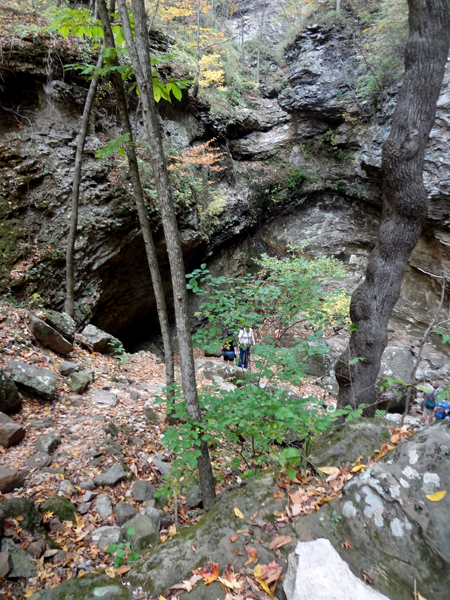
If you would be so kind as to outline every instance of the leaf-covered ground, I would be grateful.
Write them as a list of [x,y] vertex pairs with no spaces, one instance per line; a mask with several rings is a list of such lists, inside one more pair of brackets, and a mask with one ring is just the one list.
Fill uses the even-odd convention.
[[[58,398],[52,403],[42,402],[35,398],[23,396],[23,409],[13,418],[26,428],[26,436],[22,442],[8,449],[0,448],[1,465],[25,470],[24,460],[34,454],[37,436],[54,431],[61,433],[62,443],[53,453],[50,468],[43,470],[35,468],[30,471],[24,488],[3,496],[28,498],[39,504],[58,494],[63,480],[73,485],[64,495],[77,507],[83,504],[80,481],[94,477],[119,461],[128,468],[129,478],[115,487],[100,490],[109,496],[113,507],[120,501],[125,501],[137,508],[143,507],[135,502],[131,492],[132,481],[145,478],[158,488],[162,475],[152,463],[155,453],[164,454],[161,436],[166,426],[164,403],[156,399],[165,381],[164,366],[148,353],[130,355],[128,363],[90,351],[76,341],[74,351],[64,358],[41,346],[30,332],[27,311],[4,304],[0,306],[0,364],[3,368],[12,359],[51,369],[58,374]],[[116,524],[114,515],[99,518],[94,503],[86,515],[77,514],[76,523],[64,522],[61,529],[51,530],[52,514],[43,514],[51,539],[62,552],[56,552],[49,547],[46,553],[37,560],[38,573],[36,578],[14,582],[0,579],[1,588],[9,598],[29,597],[35,590],[52,587],[72,577],[81,577],[87,572],[106,572],[109,576],[123,577],[128,569],[126,564],[118,569],[113,569],[113,556],[104,553],[89,536],[99,526]],[[321,478],[308,472],[293,482],[285,475],[279,475],[279,498],[286,498],[286,508],[274,515],[275,526],[271,550],[283,545],[282,526],[296,518],[314,511],[337,495],[342,487],[353,475],[350,468],[341,468],[323,472]],[[252,575],[232,572],[218,573],[212,565],[202,567],[189,581],[170,591],[168,598],[178,595],[208,577],[213,577],[223,586],[225,599],[258,598],[257,591],[271,593],[277,580],[282,576],[276,565],[260,565],[251,548],[245,549],[253,569]],[[73,394],[58,371],[58,365],[64,360],[75,362],[94,372],[94,380],[75,406],[70,398]],[[174,536],[181,527],[199,521],[202,510],[186,510],[182,503],[176,510],[176,520],[161,530],[161,543]],[[7,522],[7,534],[25,549],[34,541],[34,537],[22,528],[20,519],[12,519]],[[92,403],[92,393],[95,388],[115,392],[118,401],[115,407]],[[146,405],[151,407],[159,417],[156,425],[148,425],[143,410]],[[218,485],[218,493],[227,486],[239,483],[239,474],[231,473],[224,484]],[[307,383],[297,391],[311,396],[319,390]],[[118,435],[113,437],[106,427],[112,422],[118,427]],[[119,453],[115,455],[108,452],[113,440]],[[396,434],[391,442],[399,442],[407,433]],[[174,517],[174,506],[168,503],[165,509]],[[219,456],[213,466],[217,470],[223,467]],[[207,381],[199,380],[199,386],[207,385]],[[356,465],[355,472],[365,467]],[[136,597],[149,598],[145,594]]]

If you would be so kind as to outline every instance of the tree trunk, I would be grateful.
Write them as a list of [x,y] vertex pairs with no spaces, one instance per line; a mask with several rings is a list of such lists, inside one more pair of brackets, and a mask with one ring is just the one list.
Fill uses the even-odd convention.
[[[196,422],[201,422],[201,412],[197,392],[188,305],[184,264],[176,217],[157,118],[152,86],[152,73],[150,59],[144,0],[133,0],[133,7],[136,42],[134,42],[125,0],[118,0],[118,6],[127,45],[139,87],[146,133],[161,211],[162,219],[170,265],[181,363],[182,385],[188,416]],[[201,454],[198,458],[198,467],[204,508],[208,509],[212,504],[215,496],[214,481],[207,443],[202,440],[200,448]]]
[[[153,285],[165,354],[166,386],[172,386],[174,382],[174,359],[171,345],[169,324],[167,310],[159,267],[149,222],[148,215],[144,200],[137,159],[127,104],[121,76],[118,71],[114,69],[111,73],[111,79],[116,96],[123,132],[129,134],[129,139],[125,146],[137,209]],[[105,48],[116,48],[110,22],[110,14],[107,9],[105,0],[97,0],[99,14],[104,34]],[[114,66],[118,66],[118,61],[116,57],[110,62]]]
[[[369,261],[364,282],[353,293],[350,309],[351,322],[358,328],[351,335],[349,348],[340,358],[336,366],[336,375],[339,385],[339,406],[367,404],[364,416],[372,416],[376,409],[377,393],[376,386],[382,355],[387,343],[387,327],[393,309],[399,297],[402,279],[409,257],[417,242],[428,210],[427,194],[423,182],[423,167],[425,151],[430,131],[435,119],[436,104],[441,87],[450,44],[450,0],[409,0],[409,37],[405,51],[405,75],[393,116],[390,134],[383,147],[382,156],[383,190],[383,214],[376,244]],[[348,360],[363,358],[351,366]]]
[[[84,107],[80,132],[78,136],[74,167],[70,224],[67,242],[66,257],[66,296],[64,308],[65,312],[73,318],[75,313],[75,302],[74,298],[75,278],[75,268],[74,253],[77,230],[79,197],[83,152],[90,120],[91,111],[95,97],[100,75],[95,75],[90,84]],[[103,55],[101,55],[98,60],[96,67],[99,71],[103,65]]]

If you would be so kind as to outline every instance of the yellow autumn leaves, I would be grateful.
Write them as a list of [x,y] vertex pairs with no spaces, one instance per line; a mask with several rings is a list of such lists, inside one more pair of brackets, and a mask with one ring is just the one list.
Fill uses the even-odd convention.
[[447,491],[440,491],[433,494],[427,494],[426,496],[430,501],[437,502],[443,499],[447,493]]

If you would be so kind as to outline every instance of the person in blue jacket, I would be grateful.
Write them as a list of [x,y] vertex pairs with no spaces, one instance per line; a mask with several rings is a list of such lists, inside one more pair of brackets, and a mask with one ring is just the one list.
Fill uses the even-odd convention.
[[435,412],[435,416],[436,420],[443,420],[447,418],[450,418],[450,404],[445,400],[438,400],[436,403]]

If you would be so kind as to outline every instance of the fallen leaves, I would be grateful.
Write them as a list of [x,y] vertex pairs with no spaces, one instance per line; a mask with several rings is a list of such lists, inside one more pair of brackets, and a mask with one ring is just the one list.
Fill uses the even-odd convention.
[[[166,593],[171,594],[171,597],[177,597],[181,590],[191,592],[199,581],[203,580],[206,586],[216,581],[226,592],[225,600],[240,600],[254,598],[253,593],[256,592],[256,597],[260,597],[261,589],[272,597],[278,582],[281,578],[283,573],[283,569],[276,561],[272,561],[269,565],[256,564],[253,575],[246,568],[245,573],[235,572],[233,564],[229,564],[224,572],[220,574],[218,563],[207,564],[192,571],[193,575],[189,580],[184,580],[172,586]],[[251,562],[255,562],[257,552],[255,548],[250,547],[246,547],[247,555],[252,558]],[[234,554],[242,555],[237,550]],[[175,596],[171,593],[175,591]]]
[[256,564],[258,559],[257,556],[257,549],[253,547],[248,546],[244,546],[247,554],[248,559],[244,565],[245,567],[249,564],[254,563]]
[[367,465],[361,464],[357,465],[356,465],[352,468],[351,472],[354,473],[358,472],[363,469],[367,468]]
[[232,543],[236,542],[237,541],[239,536],[236,534],[229,537],[229,538]]
[[105,574],[109,577],[113,579],[114,579],[116,574],[115,571],[114,567],[107,567],[105,570]]
[[244,516],[240,509],[236,507],[235,506],[234,511],[235,516],[236,516],[241,519],[244,520]]
[[[169,589],[174,590],[184,590],[190,593],[197,583],[203,579],[203,575],[194,573],[192,577],[188,580],[184,580],[180,583],[174,585]],[[206,582],[205,585],[207,585]]]
[[335,467],[319,467],[318,470],[326,474],[327,475],[339,475],[340,471],[339,468]]
[[205,586],[210,584],[214,582],[217,578],[219,575],[219,564],[217,563],[213,563],[212,566],[212,571],[201,574],[202,578],[203,576]]
[[286,536],[278,536],[271,541],[270,548],[272,550],[277,549],[283,546],[292,542],[292,536],[288,535],[284,535]]
[[390,442],[395,445],[399,443],[400,441],[404,439],[408,439],[412,434],[412,432],[408,430],[408,425],[404,425],[400,428],[398,427],[395,429],[388,427],[388,429],[391,435]]
[[437,502],[443,499],[447,493],[447,491],[440,491],[433,494],[427,494],[426,496],[430,501]]
[[343,545],[345,549],[350,550],[353,548],[353,547],[350,541],[346,540],[347,541],[344,541]]
[[269,565],[265,565],[257,564],[254,571],[254,575],[256,580],[261,586],[263,590],[271,596],[273,596],[279,579],[282,577],[283,569],[276,561],[272,561]]

